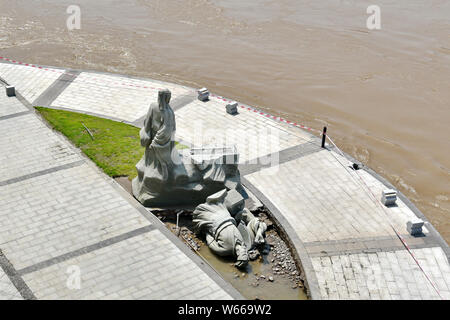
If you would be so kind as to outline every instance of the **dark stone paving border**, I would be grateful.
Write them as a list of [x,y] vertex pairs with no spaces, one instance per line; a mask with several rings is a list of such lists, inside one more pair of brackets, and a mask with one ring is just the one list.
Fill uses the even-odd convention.
[[18,117],[29,114],[31,113],[30,109],[29,111],[25,111],[11,114],[3,116],[0,116],[0,121],[9,119],[13,118]]
[[171,100],[170,104],[174,112],[193,102],[198,99],[198,95],[196,93],[192,92],[193,93],[189,93],[176,97],[175,99]]
[[80,160],[71,163],[62,165],[39,171],[29,174],[22,176],[16,177],[8,180],[2,181],[0,181],[0,186],[3,186],[15,183],[34,178],[40,176],[63,170],[71,168],[82,165],[86,161],[84,160]]
[[320,300],[322,299],[317,278],[310,258],[303,243],[298,236],[290,224],[284,216],[272,202],[250,182],[245,177],[241,177],[242,184],[261,201],[270,212],[279,231],[284,234],[284,238],[288,241],[290,247],[293,249],[292,252],[299,264],[300,269],[303,271],[305,278],[305,283],[310,297],[314,300]]
[[53,84],[49,87],[37,98],[36,98],[32,104],[35,106],[51,105],[54,100],[76,79],[81,72],[74,70],[66,70],[66,72],[59,77],[59,78],[55,80]]
[[[309,256],[314,257],[329,256],[350,254],[367,253],[381,252],[405,250],[406,248],[397,236],[393,235],[394,236],[388,236],[368,238],[359,238],[330,241],[317,241],[304,243]],[[423,235],[419,237],[415,237],[408,235],[402,235],[411,249],[415,249],[428,248],[440,246],[439,242],[435,237]]]
[[313,142],[307,142],[302,144],[295,146],[264,156],[251,160],[245,163],[239,165],[239,169],[242,176],[248,175],[261,170],[268,168],[273,167],[271,160],[277,160],[275,165],[279,165],[323,150],[320,145]]
[[110,238],[88,246],[75,250],[47,260],[22,269],[17,271],[20,276],[40,270],[62,262],[97,250],[110,246],[117,243],[131,238],[151,231],[155,229],[154,225],[149,225],[111,238]]
[[0,266],[8,277],[11,282],[16,288],[23,298],[27,300],[35,300],[36,298],[32,291],[30,289],[22,278],[14,267],[6,257],[0,249]]

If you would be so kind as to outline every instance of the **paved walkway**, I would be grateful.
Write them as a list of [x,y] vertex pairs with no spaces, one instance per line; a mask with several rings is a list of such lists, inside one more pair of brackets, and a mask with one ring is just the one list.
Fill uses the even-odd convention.
[[[57,69],[51,71],[12,64],[0,63],[0,76],[16,88],[30,104],[83,112],[133,124],[139,127],[159,88],[169,88],[172,92],[172,105],[176,114],[178,138],[197,146],[208,144],[236,144],[242,161],[240,169],[244,185],[268,207],[288,235],[300,260],[307,279],[307,286],[312,299],[427,299],[450,298],[450,282],[449,247],[430,223],[426,223],[423,237],[410,237],[406,230],[406,221],[417,216],[427,220],[401,193],[396,206],[383,209],[374,202],[365,186],[377,197],[381,197],[381,190],[392,186],[369,169],[355,171],[349,168],[351,158],[342,156],[333,148],[322,149],[318,138],[286,123],[274,120],[243,105],[235,117],[225,113],[225,99],[214,96],[207,102],[199,102],[191,88],[149,80],[99,73]],[[237,293],[206,267],[158,222],[112,181],[101,173],[63,139],[51,131],[15,98],[7,98],[0,94],[0,217],[6,222],[0,226],[0,248],[15,271],[7,279],[0,273],[0,298],[15,298],[14,288],[22,288],[22,296],[32,293],[36,298],[221,298],[240,297]],[[69,290],[66,285],[67,269],[70,265],[79,265],[82,271],[82,290]],[[393,231],[391,224],[402,234],[425,272],[422,271]],[[427,279],[425,273],[435,282],[436,290]]]

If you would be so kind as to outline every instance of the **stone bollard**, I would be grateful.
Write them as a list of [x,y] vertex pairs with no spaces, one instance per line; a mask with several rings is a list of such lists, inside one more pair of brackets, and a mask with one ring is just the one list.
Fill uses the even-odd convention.
[[422,232],[422,228],[424,224],[424,221],[418,218],[415,218],[407,222],[407,230],[410,234],[414,236],[416,235],[420,235],[424,232]]
[[15,87],[13,86],[6,86],[6,94],[8,97],[12,97],[16,95],[15,92]]
[[392,189],[382,190],[382,195],[381,202],[386,206],[390,206],[395,204],[397,198],[397,194],[395,190]]
[[198,99],[201,101],[205,101],[209,100],[209,92],[207,88],[202,88],[198,90]]
[[237,109],[238,103],[234,101],[226,105],[226,112],[229,114],[233,115],[238,113]]

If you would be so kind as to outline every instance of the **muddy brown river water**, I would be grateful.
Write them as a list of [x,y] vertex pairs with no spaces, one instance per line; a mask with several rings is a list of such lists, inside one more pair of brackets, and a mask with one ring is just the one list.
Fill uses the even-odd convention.
[[[326,123],[330,134],[341,148],[365,163],[387,178],[419,207],[449,242],[450,236],[450,0],[332,0],[326,1],[272,0],[110,0],[92,1],[84,0],[10,1],[0,0],[0,55],[39,64],[106,71],[154,78],[196,87],[206,86],[215,93],[262,108],[270,112],[319,129]],[[66,27],[66,7],[77,3],[81,8],[81,29],[69,32]],[[381,30],[366,29],[366,7],[375,3],[381,7]]]

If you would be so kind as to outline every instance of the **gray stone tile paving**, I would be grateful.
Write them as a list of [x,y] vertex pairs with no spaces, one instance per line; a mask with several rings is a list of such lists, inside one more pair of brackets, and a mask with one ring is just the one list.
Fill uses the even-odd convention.
[[[395,235],[387,220],[386,214],[376,205],[362,188],[357,179],[356,172],[351,170],[347,171],[336,159],[337,154],[331,155],[332,151],[324,150],[285,163],[273,169],[265,169],[246,176],[249,181],[269,198],[285,216],[303,242],[339,240],[355,238],[388,236]],[[406,222],[415,214],[398,199],[398,207],[386,208],[390,219],[401,232],[406,233]],[[376,196],[381,194],[382,184],[363,171],[358,171]],[[349,163],[345,159],[341,158],[341,163]]]
[[[0,148],[2,151],[0,154],[0,182],[57,166],[75,162],[81,160],[78,152],[68,145],[44,124],[33,114],[29,114],[18,117],[2,120],[0,127]],[[3,104],[0,104],[1,109]]]
[[225,107],[227,103],[213,98],[207,102],[202,102],[198,100],[188,104],[175,112],[177,125],[177,137],[190,142],[196,146],[213,145],[221,146],[226,145],[236,145],[239,153],[241,163],[277,152],[311,141],[312,136],[299,130],[296,130],[288,125],[276,122],[264,116],[243,108],[238,109],[239,113],[235,115],[228,114]]
[[[441,298],[422,272],[410,254],[405,250],[383,252],[351,254],[328,257],[313,257],[312,262],[317,276],[322,297],[328,299],[437,299]],[[436,285],[442,298],[450,299],[450,269],[447,258],[440,247],[413,249],[412,251],[419,261],[421,265]]]
[[[360,238],[346,239],[338,241],[317,241],[305,243],[306,250],[310,257],[321,256],[328,256],[363,252],[364,253],[370,253],[386,251],[401,250],[405,249],[404,245],[396,234],[395,236],[391,236],[371,238]],[[409,247],[413,249],[420,248],[426,248],[439,246],[439,240],[432,236],[418,237],[403,235],[403,237],[406,241]]]
[[63,70],[51,69],[50,67],[51,72],[43,69],[34,68],[27,66],[0,62],[0,77],[5,80],[11,85],[16,87],[16,90],[20,92],[30,103],[40,96],[61,74]]
[[[406,235],[406,220],[422,214],[401,196],[396,206],[382,210],[365,191],[358,179],[362,179],[376,197],[381,197],[381,192],[388,184],[370,172],[346,170],[350,162],[333,151],[318,149],[318,139],[308,133],[245,108],[238,108],[239,114],[232,116],[225,112],[226,102],[217,97],[205,102],[196,101],[192,89],[156,81],[89,72],[83,72],[68,86],[55,81],[62,74],[39,69],[0,63],[0,77],[15,85],[28,101],[47,101],[54,107],[98,115],[138,125],[147,111],[149,103],[154,102],[159,87],[169,88],[173,94],[177,123],[177,138],[197,145],[236,144],[243,163],[275,153],[280,164],[269,169],[258,163],[241,167],[244,184],[270,208],[291,239],[306,273],[311,296],[316,299],[438,299],[438,294],[393,231],[391,224],[403,235],[426,274],[430,276],[444,299],[449,299],[450,275],[447,245],[429,224],[424,227],[424,236],[416,238]],[[241,297],[200,263],[156,220],[150,219],[113,184],[66,143],[32,115],[21,114],[25,109],[14,99],[0,98],[0,149],[5,152],[0,153],[0,217],[8,223],[0,227],[0,247],[11,262],[16,286],[0,271],[0,299],[20,298],[21,281],[32,290],[37,298],[87,299],[92,298],[134,299],[201,298],[225,299]],[[67,268],[74,265],[80,267],[82,282],[80,290],[72,290],[67,287]],[[21,293],[29,299],[31,291]]]
[[133,230],[148,225],[148,221],[140,214],[123,197],[118,197],[117,193],[107,181],[86,164],[0,187],[0,217],[3,222],[0,228],[0,247],[16,269],[21,269],[62,254]]
[[[179,252],[178,248],[158,230],[151,231],[101,249],[80,256],[32,273],[24,275],[24,279],[39,299],[181,299],[231,299],[230,295],[225,292],[214,282],[196,265],[191,262],[189,258]],[[67,268],[74,265],[79,267],[81,278],[80,289],[71,289],[67,285],[68,276]]]
[[265,155],[261,158],[257,159],[252,159],[246,162],[239,165],[239,169],[242,177],[244,176],[261,170],[267,168],[272,168],[279,165],[284,163],[322,150],[318,142],[310,141],[280,151],[275,153],[276,154]]
[[0,121],[7,116],[11,116],[11,115],[23,112],[27,112],[28,110],[25,106],[18,101],[15,97],[10,97],[6,96],[5,91],[5,87],[2,85],[0,85]]
[[172,98],[185,94],[190,90],[180,86],[153,81],[147,81],[130,78],[124,78],[112,75],[83,72],[65,89],[51,105],[57,107],[71,108],[77,110],[106,115],[110,117],[119,118],[127,121],[132,122],[145,115],[148,110],[150,103],[157,101],[158,88],[167,88],[172,91]]
[[9,279],[5,272],[0,267],[0,300],[23,300],[23,299],[19,292],[12,283]]
[[75,80],[80,73],[81,72],[73,70],[69,70],[64,73],[60,75],[56,81],[49,87],[38,97],[34,100],[33,105],[36,106],[50,106],[57,97]]

